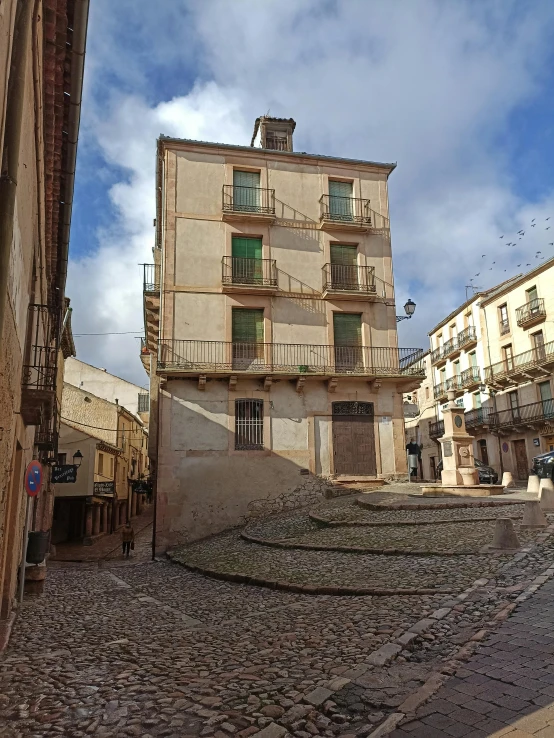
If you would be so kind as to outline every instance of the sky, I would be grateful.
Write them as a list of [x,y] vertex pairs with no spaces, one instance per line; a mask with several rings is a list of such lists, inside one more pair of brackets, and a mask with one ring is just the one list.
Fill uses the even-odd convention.
[[427,348],[431,328],[466,299],[472,285],[484,289],[535,266],[554,255],[554,44],[554,3],[547,0],[337,0],[105,0],[93,0],[90,13],[67,291],[73,308],[72,323],[79,358],[146,387],[148,380],[139,358],[139,338],[143,331],[141,263],[153,261],[155,202],[154,178],[156,139],[160,134],[248,146],[255,118],[265,114],[296,119],[295,150],[399,164],[389,179],[391,229],[397,313],[409,297],[418,304],[414,317],[399,324],[399,346]]

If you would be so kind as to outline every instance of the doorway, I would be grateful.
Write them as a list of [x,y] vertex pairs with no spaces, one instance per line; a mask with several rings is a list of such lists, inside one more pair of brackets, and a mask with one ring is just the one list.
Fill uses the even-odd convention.
[[516,462],[516,475],[519,480],[527,480],[529,468],[525,440],[515,440],[513,444]]
[[376,458],[373,403],[359,402],[334,402],[332,410],[333,414],[332,419],[334,466],[334,473],[338,475],[373,476],[377,475]]

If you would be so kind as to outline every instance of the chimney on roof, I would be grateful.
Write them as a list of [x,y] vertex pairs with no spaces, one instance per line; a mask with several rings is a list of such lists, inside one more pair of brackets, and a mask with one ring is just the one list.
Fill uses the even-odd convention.
[[275,118],[267,116],[262,116],[256,119],[251,144],[252,147],[259,147],[265,149],[293,152],[293,134],[296,124],[293,119]]

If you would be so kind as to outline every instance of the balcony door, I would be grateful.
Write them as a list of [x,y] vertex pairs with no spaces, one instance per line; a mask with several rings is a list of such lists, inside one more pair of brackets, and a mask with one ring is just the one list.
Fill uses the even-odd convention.
[[545,351],[544,340],[544,335],[542,331],[537,331],[539,332],[533,334],[532,336],[534,348],[534,360],[537,361],[544,360],[546,355]]
[[232,237],[232,281],[236,284],[249,284],[258,285],[263,284],[262,238]]
[[233,210],[244,212],[260,212],[260,172],[233,170]]
[[330,218],[334,220],[353,221],[353,205],[352,198],[353,186],[351,182],[345,182],[341,181],[329,180],[329,208]]
[[344,373],[360,371],[363,367],[363,363],[361,329],[361,314],[335,313],[333,315],[335,366],[335,371]]
[[254,309],[232,308],[232,365],[235,370],[246,370],[256,365],[260,366],[264,364],[264,309]]
[[550,419],[554,416],[554,403],[552,397],[552,390],[551,386],[550,381],[547,381],[539,383],[539,389],[544,417]]
[[517,391],[513,391],[508,393],[509,404],[511,412],[512,420],[517,421],[521,420],[520,413],[518,395]]
[[358,252],[356,246],[336,244],[332,244],[330,248],[331,270],[331,279],[332,287],[336,289],[353,290],[358,290],[359,286],[358,277],[357,256]]

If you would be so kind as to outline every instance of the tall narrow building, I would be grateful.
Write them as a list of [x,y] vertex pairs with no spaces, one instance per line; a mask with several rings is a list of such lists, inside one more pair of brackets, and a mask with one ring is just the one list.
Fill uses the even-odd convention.
[[156,242],[153,265],[145,265],[144,296],[146,334],[141,359],[151,376],[150,455],[157,478],[157,549],[206,536],[256,515],[305,504],[340,489],[340,482],[377,479],[406,472],[402,393],[418,385],[424,375],[421,349],[398,349],[388,208],[388,178],[396,165],[309,154],[293,151],[294,120],[264,117],[257,119],[250,147],[159,137],[158,146]]

